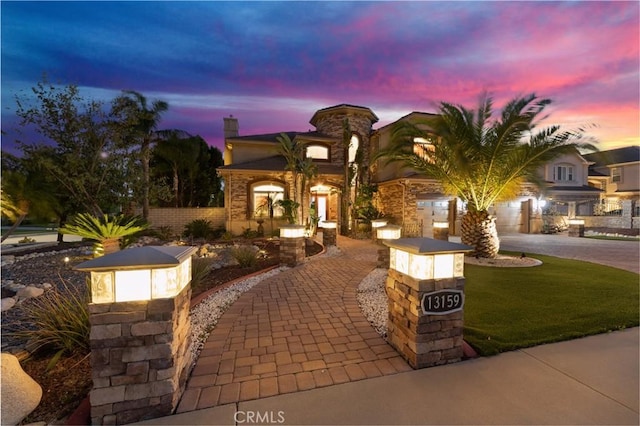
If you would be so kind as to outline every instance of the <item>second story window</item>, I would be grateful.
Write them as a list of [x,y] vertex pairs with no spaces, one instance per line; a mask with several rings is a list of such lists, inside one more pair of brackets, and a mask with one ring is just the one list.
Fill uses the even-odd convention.
[[416,137],[413,141],[414,142],[413,147],[413,152],[418,156],[423,159],[428,160],[432,163],[432,157],[435,150],[435,146],[432,140],[430,139],[420,137]]
[[614,183],[618,183],[622,181],[622,177],[621,168],[619,167],[612,167],[611,170],[611,182]]
[[311,144],[306,147],[306,157],[316,160],[321,160],[330,161],[330,154],[329,147],[323,145]]
[[554,181],[561,182],[569,182],[574,181],[574,170],[573,166],[567,165],[559,165],[554,167]]

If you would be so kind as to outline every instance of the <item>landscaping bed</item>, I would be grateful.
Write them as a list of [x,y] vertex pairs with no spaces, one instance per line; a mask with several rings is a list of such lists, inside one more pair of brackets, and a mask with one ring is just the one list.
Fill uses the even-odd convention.
[[[80,404],[92,387],[91,372],[89,356],[76,354],[61,357],[52,368],[48,369],[52,356],[48,354],[25,357],[27,353],[23,351],[18,353],[23,368],[43,389],[42,399],[38,407],[21,424],[40,422],[50,423],[57,422],[71,414]],[[22,281],[29,284],[46,282],[56,286],[62,280],[83,288],[87,273],[74,270],[70,267],[89,258],[87,248],[74,243],[60,245],[54,248],[42,249],[16,254],[16,259],[36,253],[61,252],[40,257],[19,261],[12,265],[3,265],[3,281],[8,280]],[[233,265],[213,269],[193,288],[192,297],[216,288],[229,282],[279,264],[279,246],[276,240],[259,239],[251,241],[236,241],[237,244],[254,245],[260,249],[260,254],[253,265],[248,267]],[[5,333],[12,331],[11,323],[23,322],[20,304],[10,310],[2,313],[3,351],[16,352],[19,344]],[[306,255],[310,256],[322,252],[322,246],[314,244],[306,246]],[[64,261],[64,257],[70,257],[69,266]],[[217,242],[216,244],[234,244],[234,242]]]

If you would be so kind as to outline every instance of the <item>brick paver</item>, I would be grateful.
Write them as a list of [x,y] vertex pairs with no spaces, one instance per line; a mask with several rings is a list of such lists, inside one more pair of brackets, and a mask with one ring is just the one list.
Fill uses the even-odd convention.
[[338,256],[326,256],[314,259],[265,280],[242,295],[225,313],[210,335],[196,363],[177,411],[182,412],[211,407],[223,404],[260,398],[382,376],[410,370],[409,365],[373,329],[362,314],[356,300],[356,287],[368,273],[375,268],[377,247],[369,242],[339,238],[338,243],[342,253]]

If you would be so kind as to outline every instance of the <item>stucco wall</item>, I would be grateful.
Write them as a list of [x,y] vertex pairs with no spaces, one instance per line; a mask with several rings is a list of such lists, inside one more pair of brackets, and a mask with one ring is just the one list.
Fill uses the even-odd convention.
[[149,221],[152,228],[157,228],[166,226],[170,227],[177,236],[183,233],[185,225],[194,220],[199,219],[209,220],[214,228],[225,228],[225,209],[222,207],[206,207],[204,208],[151,208],[149,212]]

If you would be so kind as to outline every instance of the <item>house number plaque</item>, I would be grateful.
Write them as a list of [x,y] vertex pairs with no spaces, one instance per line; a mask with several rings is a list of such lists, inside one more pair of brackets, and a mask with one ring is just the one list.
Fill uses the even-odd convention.
[[424,294],[421,303],[423,314],[428,315],[445,315],[462,310],[464,303],[464,294],[462,290],[442,290]]

